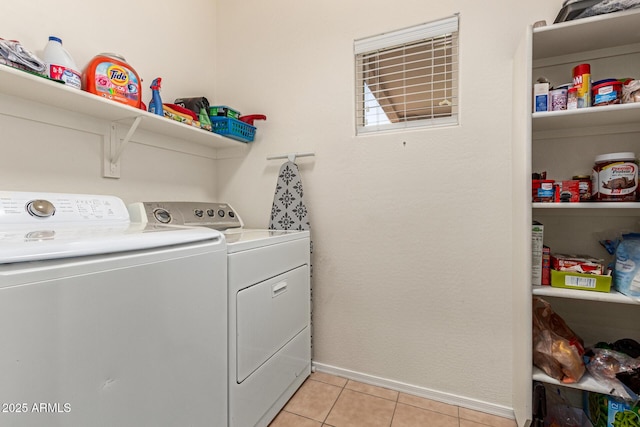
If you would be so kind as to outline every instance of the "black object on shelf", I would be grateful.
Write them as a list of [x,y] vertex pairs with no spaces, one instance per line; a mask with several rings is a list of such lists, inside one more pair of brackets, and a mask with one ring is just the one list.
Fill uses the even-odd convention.
[[616,12],[640,7],[640,0],[565,0],[561,9],[554,23],[564,22],[575,19],[579,19]]
[[532,427],[544,427],[544,420],[547,414],[546,399],[546,394],[544,386],[540,383],[535,383],[534,387],[533,396],[533,420]]
[[616,373],[616,378],[622,382],[626,386],[636,394],[640,393],[640,369],[637,368],[630,371],[620,372]]
[[585,10],[601,2],[603,0],[566,0],[563,4],[562,8],[555,19],[554,23],[559,23],[567,21],[573,20]]

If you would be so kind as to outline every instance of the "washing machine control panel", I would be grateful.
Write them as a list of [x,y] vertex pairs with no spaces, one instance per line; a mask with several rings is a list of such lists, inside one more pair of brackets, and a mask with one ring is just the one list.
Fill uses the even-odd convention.
[[86,224],[86,226],[112,224],[126,224],[130,221],[127,209],[123,201],[116,196],[41,192],[24,192],[0,191],[0,226],[20,224],[28,225],[33,224],[68,224],[73,223]]
[[203,226],[219,230],[225,230],[231,228],[238,228],[242,226],[241,220],[232,207],[225,203],[207,202],[188,202],[176,201],[174,202],[141,202],[135,203],[129,206],[129,211],[132,221],[177,225],[196,226]]

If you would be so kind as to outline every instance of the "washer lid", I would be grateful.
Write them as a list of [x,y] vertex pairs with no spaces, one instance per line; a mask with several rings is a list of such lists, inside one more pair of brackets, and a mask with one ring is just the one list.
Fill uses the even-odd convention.
[[9,263],[84,256],[145,249],[202,241],[212,241],[220,245],[221,251],[227,248],[221,232],[211,229],[135,223],[130,222],[126,207],[121,199],[113,196],[48,193],[14,192],[0,191],[0,263]]
[[232,229],[226,230],[224,234],[227,244],[228,253],[232,253],[290,241],[309,237],[309,231],[289,230],[248,229],[241,229]]
[[67,226],[31,228],[0,228],[0,264],[29,261],[76,257],[155,248],[201,241],[209,241],[218,245],[220,250],[224,250],[226,246],[222,234],[218,231],[205,228],[192,228],[172,226],[148,225],[134,223],[116,226],[85,227],[81,226],[75,227],[71,224]]

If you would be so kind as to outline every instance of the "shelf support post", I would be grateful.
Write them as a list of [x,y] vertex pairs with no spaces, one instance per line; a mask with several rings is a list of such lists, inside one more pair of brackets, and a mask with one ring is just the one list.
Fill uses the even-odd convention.
[[142,120],[142,116],[137,116],[124,138],[121,142],[119,141],[116,122],[112,122],[109,129],[108,142],[105,137],[103,157],[103,176],[106,178],[120,178],[120,158],[126,147],[130,141],[137,128]]

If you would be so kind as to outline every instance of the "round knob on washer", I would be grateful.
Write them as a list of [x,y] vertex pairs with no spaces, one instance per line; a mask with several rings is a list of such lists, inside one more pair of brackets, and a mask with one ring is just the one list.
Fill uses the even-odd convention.
[[165,209],[161,208],[158,208],[153,211],[154,218],[159,222],[165,224],[170,222],[172,218],[170,213]]
[[28,202],[26,206],[26,211],[31,215],[36,217],[45,218],[50,217],[54,215],[56,210],[54,205],[50,201],[41,199],[37,199]]

